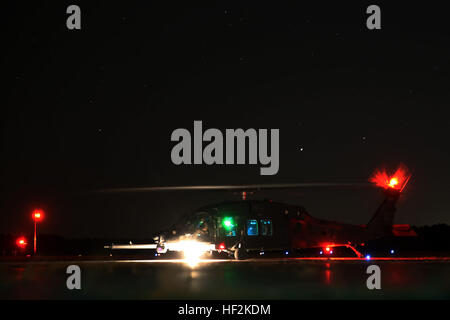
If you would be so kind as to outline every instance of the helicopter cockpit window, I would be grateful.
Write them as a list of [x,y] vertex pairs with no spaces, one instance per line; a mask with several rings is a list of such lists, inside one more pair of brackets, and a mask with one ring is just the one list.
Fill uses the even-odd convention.
[[247,235],[250,236],[257,236],[258,234],[258,223],[256,219],[251,219],[247,220]]
[[198,237],[203,237],[201,238],[209,237],[209,219],[207,218],[202,217],[197,223],[197,226],[195,231],[195,235]]
[[264,236],[272,236],[272,221],[269,219],[261,219],[260,222],[261,235]]
[[182,230],[180,234],[188,235],[195,238],[200,238],[203,240],[208,240],[210,236],[211,219],[208,214],[203,212],[199,212],[194,214],[186,221]]
[[225,236],[236,236],[236,232],[237,226],[233,218],[234,217],[223,217],[221,222],[223,231]]

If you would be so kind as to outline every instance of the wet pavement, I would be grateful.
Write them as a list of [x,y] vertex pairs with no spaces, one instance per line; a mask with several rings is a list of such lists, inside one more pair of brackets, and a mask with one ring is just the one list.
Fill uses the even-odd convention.
[[[0,299],[450,299],[450,260],[372,260],[315,260],[295,259],[254,259],[241,261],[229,260],[204,260],[192,267],[181,260],[135,260],[113,261],[52,261],[4,262],[0,263]],[[66,272],[67,267],[72,264],[78,265],[81,270],[81,290],[67,290],[66,281],[69,276]],[[365,284],[370,275],[366,273],[367,266],[377,264],[381,270],[381,290],[369,290]]]

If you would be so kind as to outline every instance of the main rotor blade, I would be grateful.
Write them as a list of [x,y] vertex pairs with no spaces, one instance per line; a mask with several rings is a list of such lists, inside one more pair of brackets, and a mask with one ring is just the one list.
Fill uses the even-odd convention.
[[111,250],[120,249],[155,249],[157,248],[157,244],[130,244],[118,245],[112,244],[110,245],[104,246],[105,249],[113,249]]
[[96,193],[122,193],[145,192],[172,191],[250,191],[257,190],[280,189],[306,188],[325,187],[339,188],[342,187],[347,188],[369,187],[373,185],[369,183],[289,183],[285,184],[260,184],[238,185],[209,185],[187,186],[171,186],[149,187],[120,188],[114,189],[105,189],[92,191]]

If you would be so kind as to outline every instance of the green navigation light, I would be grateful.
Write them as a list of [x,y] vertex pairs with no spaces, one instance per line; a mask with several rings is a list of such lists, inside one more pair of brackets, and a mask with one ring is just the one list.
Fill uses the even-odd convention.
[[225,217],[222,219],[222,223],[224,227],[224,228],[229,229],[230,229],[234,226],[234,222],[232,217]]

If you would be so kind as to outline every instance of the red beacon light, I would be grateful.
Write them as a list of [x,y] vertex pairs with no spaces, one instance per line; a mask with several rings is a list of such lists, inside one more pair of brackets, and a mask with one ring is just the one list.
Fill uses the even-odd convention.
[[40,210],[35,210],[32,215],[32,217],[34,221],[39,222],[43,219],[44,215],[43,217],[43,212]]
[[323,251],[324,252],[326,253],[324,254],[333,254],[333,252],[332,247],[328,246],[326,246],[322,252],[321,250],[321,255]]
[[33,251],[35,255],[36,254],[37,248],[37,223],[43,220],[44,216],[42,210],[37,209],[35,210],[34,210],[32,214],[32,218],[34,221],[34,247]]
[[24,249],[26,247],[27,243],[27,241],[25,237],[20,237],[16,240],[16,244],[20,249]]
[[387,190],[391,189],[396,191],[402,192],[409,180],[411,176],[407,169],[404,165],[400,165],[397,169],[393,175],[389,175],[385,170],[379,170],[375,172],[369,180],[371,182],[375,184],[376,186],[381,187]]
[[220,243],[217,247],[218,250],[225,250],[226,248],[226,247],[224,243]]

